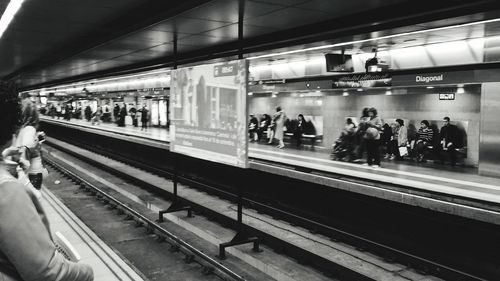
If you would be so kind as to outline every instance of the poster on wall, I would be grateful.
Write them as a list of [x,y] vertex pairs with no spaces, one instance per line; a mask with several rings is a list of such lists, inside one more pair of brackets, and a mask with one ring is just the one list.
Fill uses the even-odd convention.
[[173,70],[171,74],[171,98],[170,107],[171,117],[170,132],[171,140],[170,147],[171,151],[206,160],[247,168],[248,164],[247,123],[247,81],[248,65],[246,59],[228,62],[195,66]]

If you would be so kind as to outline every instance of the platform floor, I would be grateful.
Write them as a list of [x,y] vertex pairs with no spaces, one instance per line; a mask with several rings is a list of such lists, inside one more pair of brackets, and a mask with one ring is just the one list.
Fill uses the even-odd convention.
[[[382,168],[376,169],[358,164],[331,160],[328,153],[307,149],[299,149],[288,147],[284,149],[278,149],[273,146],[260,143],[249,143],[249,154],[251,159],[262,160],[278,164],[285,164],[357,178],[374,180],[383,183],[396,184],[446,195],[451,195],[469,199],[473,199],[496,204],[500,204],[500,179],[488,177],[478,175],[477,168],[457,167],[452,167],[444,165],[423,164],[407,161],[382,161]],[[92,125],[86,121],[77,119],[69,121],[41,117],[45,120],[75,125],[113,133],[139,137],[168,143],[168,129],[152,127],[146,132],[134,127],[119,127],[113,124]]]
[[90,265],[94,271],[94,281],[140,281],[144,280],[121,258],[108,246],[73,213],[50,191],[43,187],[43,192],[42,205],[48,217],[52,233],[54,233],[58,231],[62,233],[76,249],[82,258],[80,262]]

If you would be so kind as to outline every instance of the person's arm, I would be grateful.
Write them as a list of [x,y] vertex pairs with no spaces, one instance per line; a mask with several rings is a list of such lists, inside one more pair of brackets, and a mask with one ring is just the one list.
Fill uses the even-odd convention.
[[37,132],[35,128],[31,126],[27,126],[22,129],[22,134],[20,133],[17,140],[17,145],[20,147],[26,147],[30,149],[35,148],[39,145],[38,144]]
[[24,281],[61,281],[65,280],[80,281],[93,281],[93,271],[89,266],[82,264],[77,264],[67,261],[56,251],[54,243],[50,238],[48,230],[43,224],[39,215],[25,188],[15,181],[2,184],[0,191],[2,195],[0,198],[0,250],[14,266]]
[[408,141],[407,133],[407,129],[403,126],[399,131],[399,135],[401,136],[400,139],[401,139],[401,143],[398,145],[402,146],[406,146],[406,145]]

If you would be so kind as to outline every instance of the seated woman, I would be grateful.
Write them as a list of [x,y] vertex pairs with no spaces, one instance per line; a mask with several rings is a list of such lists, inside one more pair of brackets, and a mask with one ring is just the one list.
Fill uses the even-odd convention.
[[258,141],[258,134],[259,124],[258,119],[254,116],[256,115],[251,114],[250,117],[249,126],[249,130],[248,128],[249,133],[250,141]]
[[433,137],[434,133],[430,126],[429,122],[427,120],[423,120],[422,122],[421,120],[421,126],[418,130],[417,134],[417,138],[413,149],[413,155],[416,156],[416,160],[419,162],[423,162],[424,160],[424,152],[425,148],[433,144]]
[[262,118],[260,122],[260,126],[258,128],[258,138],[259,140],[263,138],[262,137],[263,133],[268,131],[269,126],[271,122],[271,117],[267,114],[263,114]]
[[396,122],[392,125],[393,133],[392,139],[390,142],[390,147],[391,155],[389,159],[392,160],[396,159],[397,160],[401,160],[404,155],[401,155],[400,150],[400,148],[404,148],[406,151],[407,141],[408,143],[407,129],[402,119],[396,119]]

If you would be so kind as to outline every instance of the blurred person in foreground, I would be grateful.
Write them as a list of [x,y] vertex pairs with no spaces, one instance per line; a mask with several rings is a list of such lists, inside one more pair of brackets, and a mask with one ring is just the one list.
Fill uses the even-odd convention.
[[[3,158],[3,152],[0,161],[0,280],[7,281],[33,281],[37,280],[52,281],[93,281],[93,271],[89,266],[70,262],[57,252],[50,231],[47,218],[41,204],[33,193],[27,186],[22,184],[13,176],[9,172]],[[12,138],[20,124],[21,116],[17,93],[13,88],[0,84],[0,111],[3,115],[0,121],[0,147],[2,151],[12,145]]]

